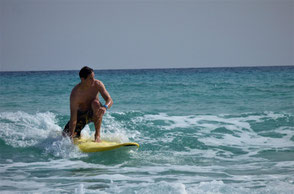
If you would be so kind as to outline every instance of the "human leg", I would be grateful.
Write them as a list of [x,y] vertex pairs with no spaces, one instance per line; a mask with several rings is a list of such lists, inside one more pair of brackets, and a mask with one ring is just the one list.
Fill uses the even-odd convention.
[[[75,127],[74,133],[74,137],[79,138],[80,138],[81,132],[82,130],[85,126],[87,124],[90,122],[89,116],[88,116],[90,113],[90,111],[86,111],[84,112],[78,111],[76,128]],[[69,121],[64,128],[63,132],[63,136],[69,135],[70,134],[69,129],[69,125],[70,121]]]
[[100,100],[94,100],[91,105],[93,112],[93,117],[92,117],[95,127],[96,132],[95,135],[95,140],[96,142],[100,142],[101,141],[100,138],[100,130],[103,116],[105,112],[106,111],[101,111],[102,104],[98,101]]

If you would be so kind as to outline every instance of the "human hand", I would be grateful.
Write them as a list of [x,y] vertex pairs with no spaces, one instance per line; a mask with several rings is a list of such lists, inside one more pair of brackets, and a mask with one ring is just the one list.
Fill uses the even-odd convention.
[[106,108],[104,107],[100,107],[98,111],[98,115],[104,115],[106,111]]
[[69,137],[72,143],[74,143],[74,139],[75,135],[73,134],[72,133]]
[[75,138],[77,133],[75,132],[70,132],[69,135],[70,140],[73,142],[74,142],[74,138]]

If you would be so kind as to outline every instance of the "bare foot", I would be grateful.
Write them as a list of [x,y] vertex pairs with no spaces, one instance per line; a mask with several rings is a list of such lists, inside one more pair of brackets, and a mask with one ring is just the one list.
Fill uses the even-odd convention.
[[96,138],[95,141],[95,142],[100,143],[101,141],[101,139],[100,138]]

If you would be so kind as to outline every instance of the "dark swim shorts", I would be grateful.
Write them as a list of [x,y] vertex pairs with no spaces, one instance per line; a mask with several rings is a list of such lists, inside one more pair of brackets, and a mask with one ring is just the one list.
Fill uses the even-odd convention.
[[[90,109],[86,111],[78,111],[77,116],[77,122],[75,130],[75,137],[80,137],[82,129],[86,126],[85,125],[93,121],[93,111],[94,110]],[[69,126],[70,120],[65,127],[63,131],[64,133],[69,134],[70,134],[69,130]]]

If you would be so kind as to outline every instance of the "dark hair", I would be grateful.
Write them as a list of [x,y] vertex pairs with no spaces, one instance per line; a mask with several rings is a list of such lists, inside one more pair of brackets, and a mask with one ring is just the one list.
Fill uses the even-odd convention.
[[79,74],[80,78],[82,78],[86,79],[93,71],[93,69],[89,68],[91,67],[85,66],[80,70]]

